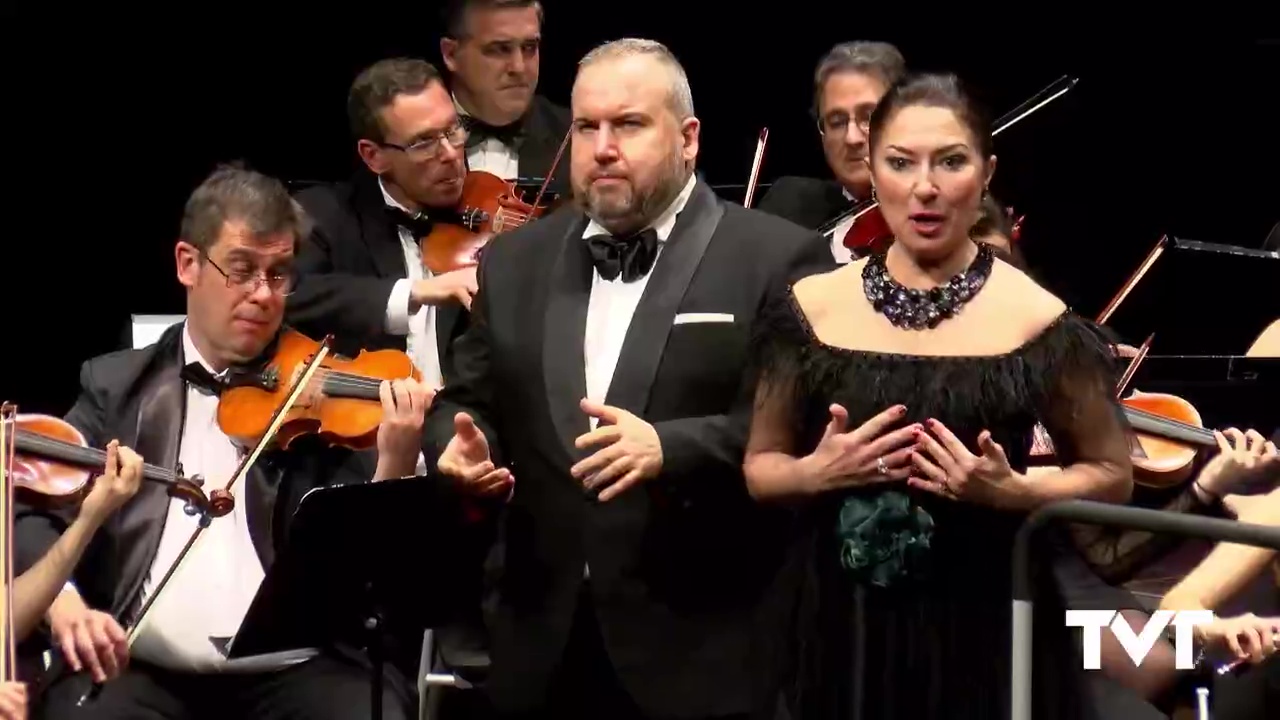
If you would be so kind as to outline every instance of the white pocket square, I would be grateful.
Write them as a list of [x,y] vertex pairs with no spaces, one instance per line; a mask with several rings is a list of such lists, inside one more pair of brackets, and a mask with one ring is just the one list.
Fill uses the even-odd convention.
[[735,315],[726,313],[683,313],[675,316],[673,325],[677,325],[699,323],[732,323]]

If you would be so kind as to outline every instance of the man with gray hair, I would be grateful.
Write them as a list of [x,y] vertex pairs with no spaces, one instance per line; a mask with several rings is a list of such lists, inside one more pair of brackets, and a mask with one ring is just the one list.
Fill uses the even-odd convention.
[[576,204],[493,240],[482,256],[472,325],[455,345],[455,376],[440,393],[427,420],[425,449],[465,491],[487,500],[505,541],[502,575],[490,620],[493,661],[489,693],[499,712],[543,717],[702,718],[742,716],[750,710],[749,626],[781,545],[771,531],[775,518],[748,498],[741,472],[750,403],[744,376],[751,325],[766,294],[803,270],[833,267],[824,239],[784,220],[721,201],[695,172],[701,133],[685,71],[667,48],[650,40],[625,39],[602,45],[583,58],[572,92],[571,178]]
[[[834,176],[833,180],[792,176],[778,178],[760,202],[759,209],[814,229],[821,227],[854,204],[869,199],[872,193],[868,155],[867,132],[872,111],[889,88],[905,74],[906,66],[901,51],[887,42],[855,41],[835,45],[819,62],[814,74],[814,103],[812,108],[827,164]],[[843,242],[853,226],[851,219],[836,227],[831,240],[832,254],[839,263],[848,263],[854,251]]]

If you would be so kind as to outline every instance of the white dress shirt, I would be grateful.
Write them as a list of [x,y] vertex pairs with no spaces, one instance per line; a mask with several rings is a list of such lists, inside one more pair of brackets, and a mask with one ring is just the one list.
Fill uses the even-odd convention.
[[[584,336],[584,359],[587,398],[593,402],[604,403],[619,359],[630,323],[652,274],[652,266],[649,272],[631,282],[623,282],[621,275],[613,280],[606,280],[594,268]],[[685,186],[669,206],[650,226],[657,234],[659,256],[676,223],[679,214],[684,208],[696,185],[696,176],[691,175]],[[583,233],[583,238],[610,232],[592,219]],[[599,421],[594,417],[590,419],[590,428],[595,429]],[[590,568],[584,565],[584,576],[590,577]]]
[[[435,319],[434,306],[422,305],[413,315],[409,314],[410,291],[414,282],[431,277],[431,272],[424,267],[420,246],[409,230],[403,227],[397,228],[405,261],[407,277],[396,282],[389,296],[386,312],[386,330],[388,334],[406,336],[406,351],[423,377],[423,382],[432,388],[440,388],[443,384]],[[414,215],[390,194],[380,178],[379,185],[386,205]]]
[[[504,180],[516,180],[519,176],[518,152],[495,138],[488,138],[470,147],[465,151],[468,170],[488,172]],[[455,94],[453,99],[457,113],[462,116],[471,116],[458,101]]]
[[[220,646],[235,635],[266,574],[249,532],[245,481],[240,481],[231,489],[236,503],[230,515],[212,519],[144,618],[131,650],[133,656],[171,670],[193,672],[259,671],[284,667],[314,655],[314,649],[228,662]],[[218,398],[187,386],[179,458],[184,475],[204,477],[206,492],[224,487],[233,478],[242,454],[217,424]],[[169,504],[156,556],[141,588],[144,603],[153,595],[156,585],[174,563],[197,526],[198,518],[186,515],[184,500],[172,499]],[[185,323],[182,331],[185,362],[198,362],[213,372],[192,341]]]

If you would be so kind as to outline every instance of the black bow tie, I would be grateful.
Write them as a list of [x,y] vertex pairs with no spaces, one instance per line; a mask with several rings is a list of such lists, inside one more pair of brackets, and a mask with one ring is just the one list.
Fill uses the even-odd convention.
[[594,266],[603,279],[611,281],[620,276],[624,283],[630,283],[646,275],[653,266],[658,254],[658,238],[655,230],[648,229],[628,237],[620,238],[606,234],[589,236],[586,241]]
[[468,132],[467,147],[473,147],[488,139],[495,139],[507,146],[513,148],[518,146],[523,137],[523,122],[519,120],[508,125],[499,127],[492,125],[472,116],[465,115],[460,117],[461,122]]
[[433,227],[433,222],[423,214],[413,215],[399,208],[387,205],[386,210],[394,225],[408,229],[415,238],[419,240],[429,235]]
[[187,364],[182,370],[180,374],[181,379],[188,383],[194,388],[206,395],[219,396],[226,386],[226,382],[213,374],[202,364],[197,362]]

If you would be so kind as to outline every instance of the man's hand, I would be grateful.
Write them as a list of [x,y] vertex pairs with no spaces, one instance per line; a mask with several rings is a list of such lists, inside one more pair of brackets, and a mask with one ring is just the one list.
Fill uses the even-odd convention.
[[410,292],[410,314],[423,305],[440,305],[452,299],[456,300],[469,310],[474,296],[478,289],[477,272],[475,265],[413,282]]
[[493,464],[487,439],[467,413],[458,413],[454,419],[455,433],[438,460],[437,467],[441,473],[454,478],[467,494],[488,497],[510,495],[514,482],[514,475],[507,468],[496,468]]
[[25,683],[13,681],[0,683],[0,720],[28,720],[28,715],[27,689]]
[[128,447],[121,446],[116,439],[107,445],[104,473],[94,481],[92,489],[81,505],[80,513],[98,526],[137,492],[141,481],[143,461],[142,457]]
[[88,671],[95,683],[104,683],[118,676],[128,664],[129,652],[127,636],[112,615],[88,608],[75,590],[66,588],[55,600],[48,610],[48,618],[53,639],[61,650],[73,672]]
[[415,474],[422,441],[422,430],[426,411],[430,407],[436,392],[412,377],[390,381],[383,381],[379,388],[383,414],[377,437],[378,467],[374,477],[375,481]]
[[597,428],[577,438],[575,444],[578,450],[603,445],[601,449],[573,466],[571,474],[589,490],[603,488],[598,497],[600,501],[608,501],[639,482],[656,477],[662,471],[663,455],[659,436],[653,425],[624,410],[583,399],[579,402],[582,410],[599,421]]

